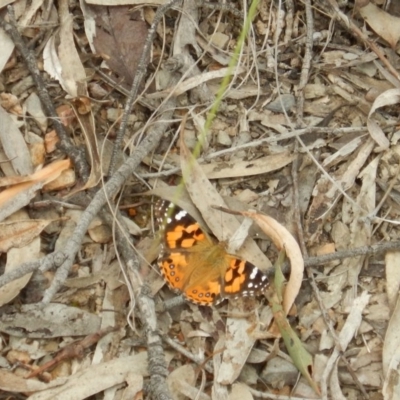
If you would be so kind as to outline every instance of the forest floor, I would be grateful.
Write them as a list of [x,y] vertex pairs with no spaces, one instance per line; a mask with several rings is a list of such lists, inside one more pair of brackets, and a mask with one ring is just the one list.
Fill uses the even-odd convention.
[[[400,2],[294,1],[219,1],[173,0],[125,1],[83,0],[0,1],[0,186],[0,253],[0,399],[233,399],[399,399],[400,319],[400,229],[400,145],[399,114],[400,94]],[[284,248],[289,262],[282,265],[287,284],[283,294],[274,276]],[[177,205],[163,221],[165,207],[171,202]],[[159,236],[157,214],[165,225]]]

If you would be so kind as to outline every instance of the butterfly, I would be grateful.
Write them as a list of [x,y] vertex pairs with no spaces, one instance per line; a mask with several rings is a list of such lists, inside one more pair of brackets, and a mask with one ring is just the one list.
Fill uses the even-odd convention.
[[213,239],[200,227],[199,223],[184,210],[171,202],[164,200],[158,200],[155,212],[162,235],[161,241],[162,249],[158,260],[158,264],[166,282],[173,291],[183,294],[186,299],[196,304],[206,306],[215,305],[227,298],[238,298],[244,296],[254,296],[262,293],[269,284],[268,278],[255,266],[249,262],[227,253],[224,247],[224,243],[218,243]]

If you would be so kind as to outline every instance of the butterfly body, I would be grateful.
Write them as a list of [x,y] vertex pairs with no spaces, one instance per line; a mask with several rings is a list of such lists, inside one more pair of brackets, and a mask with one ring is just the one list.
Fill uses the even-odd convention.
[[259,269],[252,264],[233,255],[227,253],[223,243],[216,243],[187,212],[172,203],[162,200],[157,204],[156,215],[162,231],[162,250],[158,262],[161,271],[168,285],[175,291],[183,293],[188,300],[200,305],[210,305],[217,304],[225,298],[232,297],[232,298],[259,294],[268,286],[268,279]]

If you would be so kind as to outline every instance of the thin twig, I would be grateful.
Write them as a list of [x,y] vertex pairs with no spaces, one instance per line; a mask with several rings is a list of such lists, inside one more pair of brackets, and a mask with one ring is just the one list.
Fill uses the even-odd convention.
[[340,357],[341,359],[344,363],[345,364],[348,371],[356,385],[363,395],[363,396],[365,399],[369,399],[369,396],[365,388],[358,378],[356,373],[354,371],[349,362],[343,354]]
[[400,82],[400,73],[396,70],[382,51],[375,43],[375,42],[369,39],[353,21],[350,17],[346,16],[340,9],[336,1],[337,0],[324,0],[329,4],[330,8],[335,12],[336,17],[342,24],[342,25],[357,37],[376,54],[381,61],[395,78]]
[[217,10],[226,11],[231,13],[237,17],[240,18],[244,18],[244,13],[228,3],[212,3],[207,1],[201,0],[196,0],[196,3],[198,7],[202,7],[207,8],[213,10]]
[[302,67],[300,77],[300,81],[298,86],[297,101],[297,115],[298,125],[300,124],[303,117],[304,105],[304,95],[303,91],[305,87],[308,82],[310,74],[312,54],[313,44],[313,37],[314,27],[313,14],[310,0],[305,0],[306,22],[307,33],[306,38],[305,53],[303,59]]
[[148,348],[148,368],[150,375],[150,382],[146,389],[149,394],[149,398],[158,399],[172,400],[166,381],[168,374],[167,364],[165,358],[161,335],[157,328],[157,319],[154,301],[150,294],[150,290],[145,283],[144,285],[138,272],[140,263],[137,255],[134,251],[126,235],[118,212],[116,216],[109,213],[105,216],[110,225],[116,228],[114,231],[116,236],[115,242],[117,245],[118,253],[127,267],[127,271],[123,270],[127,286],[133,296],[132,301],[132,307],[137,306],[139,311],[138,315],[141,321]]
[[29,273],[31,273],[35,271],[40,267],[41,263],[41,259],[38,260],[26,263],[23,264],[16,269],[15,269],[0,276],[0,287],[1,287]]
[[[298,183],[298,176],[297,172],[298,168],[298,158],[297,156],[292,165],[293,193],[294,213],[294,217],[296,225],[299,242],[304,258],[307,259],[308,257],[308,253],[304,238],[302,218],[300,210],[299,190]],[[337,334],[333,326],[333,324],[324,305],[323,301],[321,297],[315,280],[314,275],[310,267],[306,266],[305,270],[311,286],[313,291],[314,296],[318,304],[321,314],[328,329],[336,345],[340,349],[340,342]],[[296,141],[296,148],[298,148],[298,144]]]
[[265,399],[272,400],[305,400],[305,398],[303,397],[295,397],[290,395],[288,396],[281,394],[275,394],[270,392],[272,391],[261,391],[253,389],[250,387],[248,387],[249,392],[254,395],[255,398]]
[[140,85],[147,71],[147,66],[152,46],[156,33],[157,27],[167,10],[182,2],[182,0],[171,0],[170,2],[158,8],[156,12],[152,23],[149,29],[137,69],[129,96],[126,102],[121,120],[121,123],[115,139],[114,146],[109,168],[108,175],[112,176],[115,170],[116,162],[121,151],[121,145],[128,123],[128,119],[135,101],[137,97]]
[[[373,245],[367,246],[363,246],[348,250],[328,254],[321,256],[305,258],[304,261],[305,266],[315,266],[325,264],[332,261],[341,260],[348,258],[356,257],[364,255],[375,255],[384,253],[392,251],[396,251],[400,250],[400,241],[386,241]],[[241,212],[229,209],[219,206],[212,206],[216,209],[233,215],[241,215]]]
[[11,5],[7,7],[9,21],[0,18],[0,25],[11,38],[22,57],[31,75],[37,89],[37,93],[40,99],[44,109],[47,115],[51,120],[60,140],[59,145],[60,149],[66,153],[71,159],[81,179],[85,182],[89,176],[89,168],[84,153],[74,146],[58,116],[53,101],[50,97],[44,81],[37,66],[37,61],[34,52],[28,48],[18,30],[13,8]]
[[205,160],[209,160],[213,158],[224,156],[229,154],[238,152],[240,150],[260,147],[260,146],[285,140],[289,139],[310,133],[317,134],[330,134],[335,135],[357,133],[361,133],[368,132],[367,127],[353,127],[331,128],[311,127],[295,130],[294,130],[278,135],[274,135],[270,137],[253,141],[234,147],[215,152],[204,157]]
[[369,246],[364,246],[356,248],[333,253],[315,257],[305,258],[304,262],[306,267],[313,266],[322,265],[332,261],[342,260],[348,258],[369,255],[369,256],[374,255],[385,253],[392,251],[400,251],[400,241],[390,241],[388,242],[381,242],[381,243]]
[[167,336],[164,336],[163,339],[166,343],[187,358],[192,361],[199,365],[202,365],[207,372],[212,373],[213,373],[213,368],[210,364],[206,362],[207,363],[203,362],[206,360],[200,358],[189,351],[178,343]]

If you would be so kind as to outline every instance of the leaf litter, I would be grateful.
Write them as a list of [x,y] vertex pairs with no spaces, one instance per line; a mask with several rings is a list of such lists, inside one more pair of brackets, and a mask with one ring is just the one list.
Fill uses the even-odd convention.
[[[46,87],[59,115],[49,118],[38,89],[8,33],[0,28],[1,119],[0,130],[2,250],[0,288],[2,346],[0,388],[13,398],[13,392],[30,399],[78,399],[107,393],[108,398],[141,398],[149,381],[153,398],[162,393],[170,398],[233,399],[271,398],[396,399],[400,391],[398,383],[399,348],[398,251],[360,255],[311,267],[303,277],[303,258],[399,240],[399,72],[397,68],[400,8],[396,2],[359,2],[338,4],[332,0],[312,4],[313,25],[310,19],[311,1],[302,3],[261,1],[235,69],[227,67],[239,38],[245,15],[242,2],[176,2],[158,26],[146,62],[146,76],[131,114],[123,116],[129,88],[139,69],[144,43],[161,1],[82,2],[50,4],[17,0],[5,2],[0,7],[11,4],[24,41],[35,51],[35,64],[48,83]],[[208,309],[181,302],[169,309],[173,295],[164,285],[154,264],[159,250],[152,231],[151,195],[168,198],[193,214],[214,235],[242,257],[254,263],[273,280],[273,266],[283,246],[291,263],[282,269],[287,280],[282,303],[261,298],[239,299]],[[167,129],[157,137],[156,146],[118,188],[119,196],[107,195],[105,178],[113,159],[110,150],[124,117],[130,122],[118,152],[118,166],[137,156],[139,147],[157,125],[162,107],[170,100],[175,101]],[[91,171],[85,180],[71,165],[72,154],[66,154],[57,146],[61,141],[53,119],[60,118],[75,148],[84,148]],[[143,325],[158,326],[165,337],[162,347],[168,374],[160,387],[154,386],[152,338]],[[198,159],[192,157],[225,76],[231,76],[221,104],[207,130]],[[139,288],[149,281],[149,293],[156,295],[156,313],[145,314]],[[108,208],[97,214],[89,211],[94,191],[106,193]],[[137,252],[124,267],[121,232]],[[237,213],[264,225],[263,234],[236,219]],[[58,270],[66,257],[71,264],[59,282]],[[295,384],[293,363],[305,376]],[[183,175],[187,197],[178,190]],[[77,229],[87,220],[87,229],[77,236]],[[73,357],[62,356],[71,348]],[[177,76],[174,86],[167,82]]]

